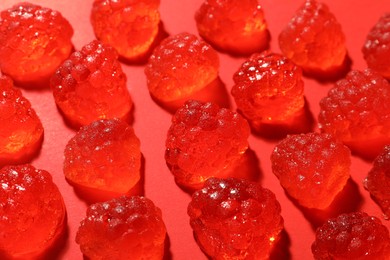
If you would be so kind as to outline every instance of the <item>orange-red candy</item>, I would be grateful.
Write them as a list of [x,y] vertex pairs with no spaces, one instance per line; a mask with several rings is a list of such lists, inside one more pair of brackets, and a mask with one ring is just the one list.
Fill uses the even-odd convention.
[[131,0],[95,0],[93,4],[91,15],[91,21],[96,37],[103,42],[112,46],[118,51],[119,55],[130,60],[136,60],[145,54],[149,49],[157,36],[159,29],[160,15],[158,9],[160,2],[159,0],[141,0],[137,1]]
[[9,166],[3,167],[0,172],[0,259],[34,259],[45,254],[63,233],[66,217],[66,211],[63,199],[57,187],[53,182],[51,176],[47,171],[36,169],[32,165],[27,165]]
[[73,34],[73,29],[67,20],[57,11],[51,9],[28,3],[20,3],[0,13],[0,69],[6,74],[10,75],[15,81],[22,82],[35,82],[43,80],[47,80],[60,64],[68,57],[71,52],[72,48],[71,38]]

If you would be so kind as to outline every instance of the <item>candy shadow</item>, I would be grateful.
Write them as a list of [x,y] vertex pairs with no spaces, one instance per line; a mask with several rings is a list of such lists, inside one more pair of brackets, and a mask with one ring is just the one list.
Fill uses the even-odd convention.
[[173,258],[173,257],[172,253],[170,249],[171,245],[170,239],[168,234],[167,232],[166,237],[164,243],[164,255],[162,260],[172,260]]
[[291,240],[288,234],[284,228],[280,234],[279,240],[276,242],[272,251],[269,258],[271,260],[281,260],[279,259],[287,260],[292,259],[292,256],[290,251],[291,241]]

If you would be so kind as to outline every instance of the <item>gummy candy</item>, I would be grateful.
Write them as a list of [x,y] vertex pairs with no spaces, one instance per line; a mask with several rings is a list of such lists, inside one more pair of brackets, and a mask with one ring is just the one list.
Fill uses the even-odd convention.
[[350,176],[351,155],[350,150],[339,141],[329,134],[323,133],[308,133],[288,136],[276,145],[271,155],[272,169],[273,173],[277,176],[282,186],[291,197],[297,200],[300,205],[310,208],[325,209],[332,203],[334,199],[345,186]]
[[37,259],[38,256],[44,255],[57,239],[63,234],[66,216],[66,211],[63,199],[56,185],[53,183],[51,175],[47,171],[36,169],[30,165],[25,165],[9,166],[3,167],[0,172],[0,259]]
[[118,194],[123,194],[128,192],[140,180],[140,169],[141,161],[140,142],[134,132],[133,128],[123,121],[116,119],[99,120],[81,128],[73,138],[67,144],[65,150],[64,173],[67,180],[77,188],[88,187],[103,192],[110,192]]
[[94,0],[91,16],[91,22],[97,38],[101,41],[112,46],[118,51],[119,55],[127,59],[136,61],[146,53],[150,48],[158,33],[159,28],[160,16],[158,9],[160,2],[159,0],[142,0],[138,1],[130,0]]
[[118,53],[110,46],[95,40],[83,47],[81,51],[76,51],[60,66],[52,77],[50,83],[56,103],[68,120],[75,125],[86,125],[98,119],[117,118],[126,119],[129,115],[132,105],[132,101],[126,85],[126,77],[118,60]]
[[268,47],[269,35],[264,17],[263,10],[257,0],[240,0],[242,1],[228,0],[217,1],[213,0],[206,0],[196,12],[195,17],[197,28],[200,35],[203,38],[217,49],[225,51],[229,53],[243,55],[261,51]]
[[2,72],[12,77],[15,81],[22,82],[38,82],[46,80],[51,76],[59,65],[68,57],[71,52],[72,48],[71,38],[73,34],[73,29],[67,20],[57,11],[51,9],[28,3],[20,3],[0,13],[0,68]]
[[227,170],[239,160],[248,148],[248,139],[250,132],[249,126],[246,120],[237,113],[225,108],[221,108],[217,105],[211,102],[205,103],[193,100],[188,100],[182,107],[177,110],[172,119],[172,123],[167,136],[165,157],[167,164],[174,176],[177,183],[182,186],[195,189],[201,187],[205,180],[211,177],[221,177],[225,176]]
[[260,184],[242,179],[228,178],[229,179],[210,178],[205,183],[203,188],[194,193],[188,207],[188,214],[190,217],[190,223],[198,243],[201,247],[203,251],[213,259],[267,259],[283,228],[283,219],[281,216],[281,208],[273,193],[269,190],[261,187]]
[[144,259],[159,260],[163,259],[164,251],[164,243],[166,235],[166,229],[162,217],[161,210],[154,205],[152,201],[144,197],[138,196],[122,196],[106,202],[93,204],[88,207],[86,216],[81,223],[76,236],[76,242],[78,243],[83,254],[91,259],[100,260],[109,260],[124,259],[139,260]]
[[350,213],[342,214],[335,218],[330,219],[316,230],[316,238],[312,246],[312,251],[315,259],[319,260],[332,259],[389,259],[390,253],[390,239],[388,229],[383,225],[379,219],[364,212],[354,212]]
[[152,96],[156,99],[163,102],[168,102],[177,100],[187,98],[196,92],[202,89],[218,77],[219,59],[217,52],[208,44],[194,35],[187,33],[176,34],[163,40],[154,50],[149,60],[145,69],[148,88]]

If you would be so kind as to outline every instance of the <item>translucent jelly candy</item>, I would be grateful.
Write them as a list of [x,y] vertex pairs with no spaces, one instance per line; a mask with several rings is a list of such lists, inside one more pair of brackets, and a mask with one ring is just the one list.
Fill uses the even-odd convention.
[[0,165],[26,162],[34,153],[38,151],[43,137],[43,127],[40,120],[35,112],[31,107],[30,102],[24,97],[19,89],[15,88],[11,79],[0,72],[0,138]]
[[367,177],[364,182],[365,187],[369,191],[371,195],[380,206],[385,214],[387,220],[390,216],[390,163],[390,145],[386,145],[383,149],[381,153],[374,160],[372,168],[369,172]]
[[256,126],[262,123],[276,123],[288,120],[297,115],[304,108],[304,87],[301,69],[285,57],[278,54],[267,52],[253,55],[243,63],[233,77],[235,84],[232,88],[231,92],[234,98],[238,108],[251,123]]
[[213,259],[268,259],[269,255],[283,228],[283,220],[281,216],[281,208],[273,193],[269,190],[261,187],[260,184],[242,179],[229,178],[227,179],[210,178],[205,183],[204,187],[193,194],[192,199],[188,207],[188,214],[190,217],[190,223],[196,238],[203,251]]
[[182,33],[177,35],[171,36],[163,40],[155,49],[149,60],[145,69],[145,73],[147,78],[147,84],[150,92],[153,97],[160,101],[165,102],[173,101],[186,98],[203,88],[217,78],[219,66],[219,58],[217,52],[207,43],[193,35],[188,33]]
[[197,188],[201,187],[205,180],[211,177],[223,177],[226,173],[225,171],[242,157],[248,147],[248,139],[250,131],[247,121],[238,114],[225,108],[221,108],[217,105],[213,103],[202,103],[198,101],[189,100],[176,112],[172,119],[172,124],[168,131],[166,146],[165,158],[168,166],[175,177],[176,182],[180,185],[192,188]]
[[281,50],[284,55],[298,65],[302,67],[304,71],[318,73],[329,73],[339,69],[343,66],[346,56],[345,37],[340,25],[337,21],[334,15],[330,12],[328,7],[324,4],[313,0],[306,0],[303,6],[297,11],[295,15],[279,36],[279,45]]
[[368,67],[374,69],[387,79],[390,79],[390,59],[389,61],[390,53],[390,36],[389,38],[390,30],[390,13],[388,13],[383,15],[371,30],[368,34],[365,44],[363,48],[364,59],[366,60]]
[[88,187],[99,191],[123,194],[129,191],[140,180],[140,169],[141,161],[140,142],[134,133],[133,128],[123,121],[116,119],[107,119],[93,122],[92,124],[82,127],[79,131],[68,143],[65,149],[64,174],[67,180],[78,187]]
[[46,80],[53,74],[56,69],[69,55],[72,49],[71,38],[73,34],[73,29],[69,23],[59,12],[46,8],[28,3],[20,3],[0,13],[0,68],[4,73],[9,75],[15,80],[21,82],[32,82]]
[[207,41],[218,49],[235,54],[249,54],[262,51],[268,46],[269,37],[266,24],[264,17],[263,10],[257,0],[244,0],[240,1],[230,0],[217,1],[213,0],[206,0],[196,12],[195,18],[199,34]]
[[345,186],[350,176],[351,155],[349,149],[329,134],[319,133],[307,133],[309,134],[290,135],[275,146],[274,150],[271,155],[272,169],[273,173],[277,176],[282,186],[290,196],[297,200],[301,205],[310,208],[325,209],[330,205],[336,196]]
[[97,38],[103,42],[112,46],[118,51],[119,55],[131,60],[136,60],[145,54],[150,48],[158,33],[159,28],[160,16],[158,9],[160,2],[159,0],[142,0],[138,1],[130,0],[94,0],[91,16],[91,22]]
[[316,230],[316,238],[312,246],[312,251],[315,259],[319,260],[336,259],[389,259],[390,253],[390,241],[388,228],[381,223],[379,219],[362,212],[354,212],[340,215],[336,218],[330,219]]
[[20,165],[16,166],[9,166],[3,167],[0,171],[0,228],[1,232],[0,241],[0,259],[35,259],[46,252],[53,244],[63,232],[66,212],[63,199],[57,187],[53,182],[50,174],[43,170],[39,170],[30,165]]
[[84,46],[81,51],[74,52],[58,69],[51,79],[51,86],[56,103],[68,120],[77,125],[86,125],[98,119],[115,118],[128,118],[132,105],[132,101],[126,85],[126,76],[122,70],[121,65],[117,59],[118,55],[114,48],[98,41],[94,41]]
[[76,241],[80,246],[82,253],[90,259],[100,260],[113,260],[120,259],[139,260],[144,259],[159,260],[163,259],[164,251],[164,243],[166,235],[166,229],[162,217],[161,210],[154,205],[152,201],[144,197],[136,196],[129,197],[125,196],[120,197],[106,202],[91,204],[87,210],[86,218],[81,223],[76,236]]
[[389,116],[390,110],[390,84],[379,74],[369,69],[362,71],[352,71],[343,79],[337,82],[333,88],[329,91],[327,96],[320,101],[321,108],[318,120],[321,131],[332,134],[344,142],[354,152],[366,158],[375,158],[380,152],[385,144],[390,143],[390,120]]

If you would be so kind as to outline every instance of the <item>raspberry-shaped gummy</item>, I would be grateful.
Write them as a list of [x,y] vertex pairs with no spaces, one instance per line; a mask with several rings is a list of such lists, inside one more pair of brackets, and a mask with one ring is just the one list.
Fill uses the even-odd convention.
[[195,18],[199,34],[208,42],[218,49],[235,54],[249,54],[264,50],[268,45],[269,37],[265,20],[263,10],[257,0],[240,0],[242,1],[228,0],[219,1],[211,0],[205,0],[195,14]]
[[80,246],[82,253],[90,259],[103,260],[110,260],[125,259],[138,260],[145,259],[158,260],[163,259],[164,251],[164,243],[166,235],[166,229],[162,217],[161,210],[154,205],[152,201],[144,197],[136,196],[121,196],[121,197],[105,202],[90,205],[87,210],[86,217],[82,220],[76,236],[76,241]]
[[141,161],[140,142],[134,132],[133,128],[123,121],[116,119],[107,119],[93,122],[89,125],[82,127],[72,139],[67,144],[65,150],[64,173],[67,180],[78,187],[85,187],[94,189],[98,191],[119,194],[124,194],[133,188],[140,178],[140,169]]
[[382,16],[370,31],[367,36],[365,44],[363,47],[363,54],[369,68],[374,69],[387,79],[390,79],[390,36],[390,13],[387,13]]
[[21,82],[33,82],[48,79],[62,62],[68,57],[71,52],[72,48],[71,38],[73,34],[73,29],[67,20],[57,11],[51,9],[28,3],[20,3],[0,13],[0,68],[4,73],[9,75],[15,80]]
[[242,64],[238,71],[235,73],[233,78],[235,83],[231,92],[234,98],[238,108],[249,121],[255,126],[264,123],[276,123],[286,121],[292,118],[302,111],[304,104],[304,85],[302,79],[302,72],[300,68],[282,55],[269,52],[264,52],[260,54],[254,54]]
[[114,48],[110,46],[95,40],[85,46],[79,51],[74,52],[57,70],[51,79],[51,86],[56,103],[68,120],[76,125],[86,125],[98,119],[115,118],[128,118],[132,105],[132,101],[126,85],[126,77],[118,60],[118,55]]
[[351,155],[349,149],[329,134],[321,133],[308,133],[288,136],[276,145],[271,155],[272,169],[273,173],[278,177],[281,185],[291,197],[297,200],[300,205],[311,208],[325,209],[330,205],[336,196],[345,186],[350,176]]
[[66,212],[63,199],[57,187],[53,182],[51,176],[47,171],[36,169],[32,165],[6,166],[0,170],[0,228],[1,232],[0,241],[0,259],[37,259],[37,256],[42,256],[53,244],[63,232],[64,228]]
[[386,145],[383,149],[381,153],[374,159],[373,165],[366,178],[364,182],[366,188],[374,199],[380,206],[387,220],[390,216],[390,163],[390,145]]
[[379,74],[369,69],[362,71],[352,71],[343,79],[337,82],[333,88],[329,91],[327,96],[320,101],[319,127],[322,132],[330,133],[340,139],[356,153],[368,158],[375,158],[386,144],[390,143],[390,84]]
[[154,50],[145,69],[148,88],[152,96],[158,100],[164,102],[174,101],[186,98],[190,96],[206,86],[218,77],[219,59],[217,52],[208,44],[194,35],[187,33],[176,34],[163,40]]
[[167,136],[165,157],[167,164],[174,176],[177,183],[183,186],[193,188],[199,188],[209,177],[224,177],[229,167],[239,160],[248,148],[248,139],[250,132],[249,126],[246,120],[237,113],[225,108],[221,108],[217,105],[213,103],[203,103],[198,101],[188,100],[182,107],[178,109],[172,119],[172,123]]
[[43,136],[43,127],[39,118],[31,106],[30,102],[24,97],[19,89],[15,88],[11,79],[0,72],[0,144],[0,165],[25,162],[39,149]]
[[381,222],[378,218],[369,215],[363,212],[353,212],[346,214],[342,214],[335,218],[330,219],[316,230],[316,238],[312,246],[312,251],[315,259],[319,260],[338,259],[389,259],[390,251],[390,242],[389,231]]
[[260,184],[242,179],[229,178],[227,179],[210,178],[205,183],[204,187],[193,194],[192,199],[188,207],[188,214],[190,217],[190,223],[196,238],[203,251],[213,259],[268,259],[273,246],[278,239],[280,233],[283,228],[283,220],[281,216],[281,208],[273,193],[269,190],[261,187]]
[[279,35],[279,45],[283,54],[288,58],[308,72],[323,73],[333,72],[342,68],[346,57],[345,37],[342,31],[341,26],[325,4],[312,0],[306,0],[304,4],[295,14],[295,15]]
[[91,16],[91,21],[96,37],[103,42],[112,46],[118,51],[119,55],[131,60],[137,60],[148,52],[158,33],[159,28],[160,16],[158,9],[160,2],[159,0],[142,0],[138,1],[130,0],[94,0]]

